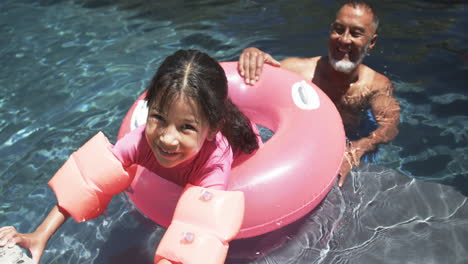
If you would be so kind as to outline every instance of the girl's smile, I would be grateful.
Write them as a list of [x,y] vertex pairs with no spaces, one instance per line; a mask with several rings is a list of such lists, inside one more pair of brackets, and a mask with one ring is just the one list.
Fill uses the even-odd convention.
[[160,153],[160,155],[165,156],[170,159],[175,157],[179,154],[177,152],[167,151],[162,148],[163,147],[157,146],[157,149]]

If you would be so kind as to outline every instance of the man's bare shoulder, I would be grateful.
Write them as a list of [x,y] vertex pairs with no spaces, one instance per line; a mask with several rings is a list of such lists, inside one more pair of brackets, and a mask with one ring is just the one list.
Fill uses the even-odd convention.
[[391,93],[393,89],[393,85],[389,78],[383,74],[376,71],[367,66],[363,65],[362,64],[363,68],[361,71],[362,76],[359,77],[364,81],[366,86],[372,87],[373,90],[377,92],[389,92]]
[[312,79],[314,74],[317,63],[320,58],[320,57],[303,58],[295,57],[291,57],[285,59],[281,61],[281,67],[288,70],[298,73],[308,80]]

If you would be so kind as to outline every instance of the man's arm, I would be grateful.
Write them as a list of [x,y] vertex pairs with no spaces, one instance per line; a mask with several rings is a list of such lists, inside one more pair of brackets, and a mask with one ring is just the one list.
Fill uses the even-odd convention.
[[358,166],[361,158],[365,153],[375,150],[378,144],[387,143],[394,139],[398,133],[398,128],[400,113],[400,106],[393,94],[393,90],[394,88],[390,81],[384,77],[386,80],[383,86],[373,94],[369,101],[369,105],[374,117],[378,124],[378,127],[368,136],[355,141],[349,141],[340,173],[339,187],[340,185],[341,187],[347,175],[353,166]]
[[370,101],[370,107],[375,119],[378,124],[378,128],[370,134],[370,136],[361,140],[367,141],[370,146],[367,151],[375,150],[377,144],[388,143],[396,137],[398,133],[398,128],[400,113],[400,106],[398,102],[392,94],[393,90],[393,86],[391,86],[384,92],[379,92],[372,97]]
[[307,80],[310,81],[313,79],[318,60],[320,59],[320,57],[304,58],[294,57],[290,57],[281,61],[281,68],[297,73]]
[[254,84],[258,81],[265,63],[291,71],[298,73],[304,78],[310,81],[312,80],[317,62],[320,57],[308,58],[302,58],[292,57],[284,59],[280,62],[275,59],[269,54],[254,47],[250,47],[243,50],[243,51],[239,58],[238,66],[238,70],[241,76],[244,77],[244,81],[248,84]]

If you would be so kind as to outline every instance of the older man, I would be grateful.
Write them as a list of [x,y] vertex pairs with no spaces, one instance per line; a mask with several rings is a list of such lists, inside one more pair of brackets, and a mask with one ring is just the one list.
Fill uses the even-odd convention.
[[[381,143],[387,143],[397,136],[398,130],[400,107],[398,102],[393,96],[393,85],[387,77],[362,64],[364,58],[368,52],[374,48],[378,36],[376,32],[378,27],[379,21],[374,9],[368,2],[355,0],[347,2],[341,6],[331,27],[329,38],[329,49],[328,56],[322,56],[307,58],[287,58],[280,62],[274,59],[271,55],[253,47],[248,48],[243,51],[239,59],[238,68],[246,83],[253,84],[258,80],[264,63],[284,68],[298,73],[306,79],[310,80],[323,90],[335,104],[341,115],[349,141],[340,172],[339,186],[341,187],[347,175],[353,166],[358,166],[362,156],[366,153],[375,150],[377,145]],[[377,128],[363,137],[355,138],[349,135],[355,134],[366,117],[369,108],[377,124]]]

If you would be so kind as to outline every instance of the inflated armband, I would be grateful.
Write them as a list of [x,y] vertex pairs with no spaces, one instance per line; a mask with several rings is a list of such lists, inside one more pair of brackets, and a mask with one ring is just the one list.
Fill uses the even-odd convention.
[[155,263],[162,259],[166,259],[174,263],[195,264],[215,264],[224,263],[229,246],[228,242],[235,238],[242,224],[244,212],[244,196],[243,192],[237,191],[225,191],[208,189],[191,185],[187,185],[179,200],[171,223],[163,237],[159,245],[155,255]]
[[121,163],[110,150],[112,146],[102,132],[99,132],[74,153],[70,157],[49,182],[49,186],[53,189],[56,195],[59,205],[63,208],[78,222],[85,221],[99,216],[107,206],[113,195],[121,192],[128,187],[132,179],[124,169]]

